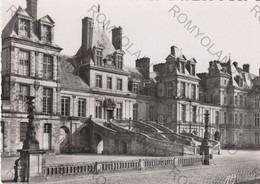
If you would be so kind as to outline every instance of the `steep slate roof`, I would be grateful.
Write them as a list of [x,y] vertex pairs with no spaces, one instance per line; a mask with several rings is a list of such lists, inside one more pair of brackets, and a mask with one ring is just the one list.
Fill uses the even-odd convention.
[[[107,34],[104,30],[100,30],[95,28],[93,28],[93,32],[92,45],[92,49],[95,46],[102,45],[104,48],[103,52],[104,58],[108,56],[108,55],[112,55],[116,50],[112,44],[112,43]],[[76,55],[81,55],[82,51],[82,46],[81,46],[78,51]]]
[[61,88],[63,88],[69,90],[84,91],[88,91],[89,89],[89,87],[83,79],[79,76],[79,71],[78,60],[75,56],[69,57],[71,56],[62,56],[59,58],[60,66],[60,76]]

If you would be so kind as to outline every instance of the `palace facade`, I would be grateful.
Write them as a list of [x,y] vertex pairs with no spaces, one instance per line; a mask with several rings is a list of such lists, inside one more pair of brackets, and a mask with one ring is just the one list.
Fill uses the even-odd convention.
[[3,155],[17,155],[16,149],[20,149],[25,138],[28,125],[26,95],[35,96],[35,126],[37,138],[40,144],[40,148],[54,154],[68,152],[68,148],[73,152],[87,152],[84,131],[81,127],[89,118],[96,122],[104,122],[110,119],[144,121],[154,121],[171,129],[178,133],[192,133],[203,138],[204,130],[204,115],[206,111],[210,113],[210,128],[211,138],[220,141],[223,145],[231,143],[241,147],[260,147],[259,138],[260,128],[259,124],[260,104],[260,77],[250,73],[248,63],[241,68],[235,62],[222,63],[218,61],[211,61],[207,73],[196,74],[196,67],[197,61],[193,58],[187,59],[175,45],[171,47],[165,62],[153,66],[153,73],[150,69],[150,57],[137,59],[135,67],[129,67],[125,65],[124,54],[122,47],[122,37],[123,31],[121,27],[114,27],[112,31],[112,40],[104,30],[95,28],[93,19],[88,17],[82,18],[82,41],[77,53],[73,56],[60,55],[62,48],[55,43],[54,30],[54,21],[47,15],[39,19],[37,17],[37,0],[27,0],[27,9],[19,7],[2,32],[2,99],[1,128],[1,151]]

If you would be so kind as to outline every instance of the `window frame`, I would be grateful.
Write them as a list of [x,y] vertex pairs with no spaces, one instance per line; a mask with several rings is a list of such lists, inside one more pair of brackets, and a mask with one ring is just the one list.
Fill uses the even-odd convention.
[[78,101],[78,116],[81,117],[86,117],[86,99],[82,98],[79,98]]
[[66,97],[64,96],[62,97],[61,98],[61,115],[64,116],[70,116],[70,97]]
[[[42,103],[43,107],[42,112],[47,114],[51,114],[52,112],[53,105],[52,100],[53,96],[53,92],[51,88],[45,88],[44,86],[43,91],[42,102],[44,103]],[[46,92],[49,93],[48,92],[50,93],[48,94],[46,94]],[[47,91],[45,92],[44,91],[44,90]]]
[[50,80],[54,79],[53,78],[53,56],[44,54],[43,56],[43,60],[42,64],[43,68],[42,73],[43,79]]

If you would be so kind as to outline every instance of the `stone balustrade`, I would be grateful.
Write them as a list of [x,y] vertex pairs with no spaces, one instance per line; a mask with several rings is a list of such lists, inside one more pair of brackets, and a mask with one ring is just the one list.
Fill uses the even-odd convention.
[[178,166],[183,166],[198,165],[202,164],[202,156],[200,155],[192,156],[182,156],[170,157],[158,158],[144,159],[124,161],[109,161],[105,162],[85,163],[81,163],[83,162],[78,163],[56,164],[49,164],[43,165],[43,177],[47,178],[66,176],[82,175],[103,173],[116,172],[136,170],[143,170],[160,168],[164,168]]

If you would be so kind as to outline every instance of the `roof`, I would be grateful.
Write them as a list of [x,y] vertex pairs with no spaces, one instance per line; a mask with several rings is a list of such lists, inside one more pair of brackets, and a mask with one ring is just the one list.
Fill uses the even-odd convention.
[[79,91],[88,91],[89,89],[89,87],[85,81],[79,76],[79,71],[78,60],[75,56],[69,57],[71,56],[62,56],[58,59],[60,59],[60,76],[61,88],[66,89],[74,90]]
[[[102,46],[104,48],[103,53],[105,59],[108,55],[112,55],[116,50],[112,44],[112,43],[107,34],[105,31],[106,30],[101,30],[94,28],[93,29],[92,45],[92,49],[95,46]],[[78,51],[76,55],[79,56],[82,52],[82,46],[81,46]]]

